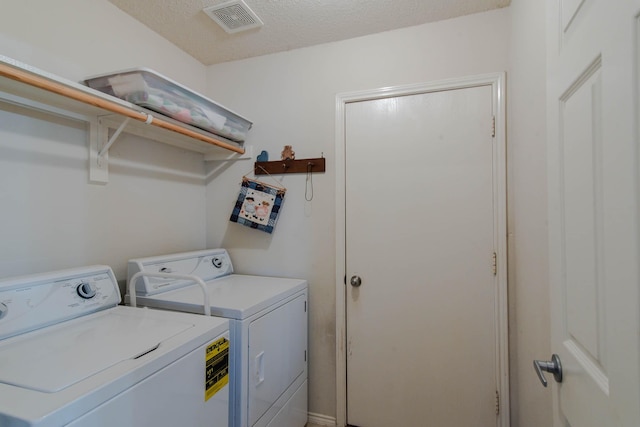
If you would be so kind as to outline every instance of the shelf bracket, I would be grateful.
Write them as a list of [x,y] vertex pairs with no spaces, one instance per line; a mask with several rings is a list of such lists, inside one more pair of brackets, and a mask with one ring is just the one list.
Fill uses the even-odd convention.
[[[89,120],[90,156],[89,162],[90,166],[89,171],[90,175],[89,179],[91,183],[97,183],[104,184],[108,183],[108,167],[109,157],[108,159],[109,150],[116,141],[122,132],[130,122],[132,118],[128,117],[122,121],[113,134],[109,138],[109,127],[103,123],[100,118]],[[147,114],[146,124],[150,124],[153,120],[152,114]]]
[[126,118],[120,125],[111,137],[98,153],[98,161],[101,161],[100,160],[105,153],[107,153],[110,148],[130,121],[131,119],[130,118]]
[[245,152],[242,154],[233,152],[227,153],[209,153],[204,155],[204,161],[226,161],[247,160],[251,160],[253,157],[253,146],[251,145],[244,146]]
[[108,183],[108,151],[103,151],[103,149],[108,143],[108,127],[101,123],[100,118],[91,118],[89,121],[89,182],[97,184],[104,184]]

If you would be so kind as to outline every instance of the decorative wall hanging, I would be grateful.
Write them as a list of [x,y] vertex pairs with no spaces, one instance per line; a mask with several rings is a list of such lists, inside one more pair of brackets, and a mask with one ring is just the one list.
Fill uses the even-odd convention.
[[241,184],[241,188],[231,216],[230,221],[234,222],[272,234],[284,199],[286,188],[275,185],[272,185],[244,176]]
[[259,162],[267,162],[269,159],[269,155],[267,151],[266,150],[262,150],[260,154],[257,156],[256,160]]
[[281,154],[281,159],[284,160],[295,160],[295,153],[293,150],[291,145],[285,145],[283,150]]

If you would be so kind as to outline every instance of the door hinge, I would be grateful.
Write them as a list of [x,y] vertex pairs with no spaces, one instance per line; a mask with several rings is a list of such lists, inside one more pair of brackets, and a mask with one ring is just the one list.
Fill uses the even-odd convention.
[[307,359],[307,350],[305,350],[304,353],[304,360],[306,363]]
[[495,137],[496,135],[496,120],[494,115],[492,118],[492,137]]
[[496,252],[493,252],[492,257],[492,271],[494,276],[498,275],[497,274],[497,256]]
[[496,415],[499,415],[500,413],[500,398],[499,391],[496,390]]

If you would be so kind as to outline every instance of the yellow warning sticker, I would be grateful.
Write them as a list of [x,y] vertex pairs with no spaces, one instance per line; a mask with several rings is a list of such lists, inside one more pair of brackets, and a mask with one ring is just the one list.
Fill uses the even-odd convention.
[[206,348],[205,363],[205,402],[213,396],[228,383],[229,377],[229,341],[225,338],[221,338],[209,344]]

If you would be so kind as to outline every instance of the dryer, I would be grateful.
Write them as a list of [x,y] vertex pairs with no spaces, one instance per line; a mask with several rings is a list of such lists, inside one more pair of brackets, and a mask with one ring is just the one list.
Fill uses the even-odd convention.
[[[194,313],[204,313],[209,306],[211,316],[228,319],[230,323],[231,356],[230,367],[231,372],[230,385],[231,398],[230,415],[231,426],[238,427],[303,427],[307,420],[307,280],[235,274],[228,252],[224,248],[198,251],[130,260],[128,266],[128,290],[125,300],[128,304]],[[201,278],[196,282],[188,277]],[[207,298],[210,304],[203,303]]]
[[118,305],[121,299],[116,279],[110,267],[98,265],[0,280],[0,425],[6,427],[23,426],[46,427],[71,426],[78,427],[125,426],[129,427],[158,426],[173,427],[177,425],[223,427],[228,426],[229,388],[228,359],[229,341],[228,320],[174,312],[133,308]]

